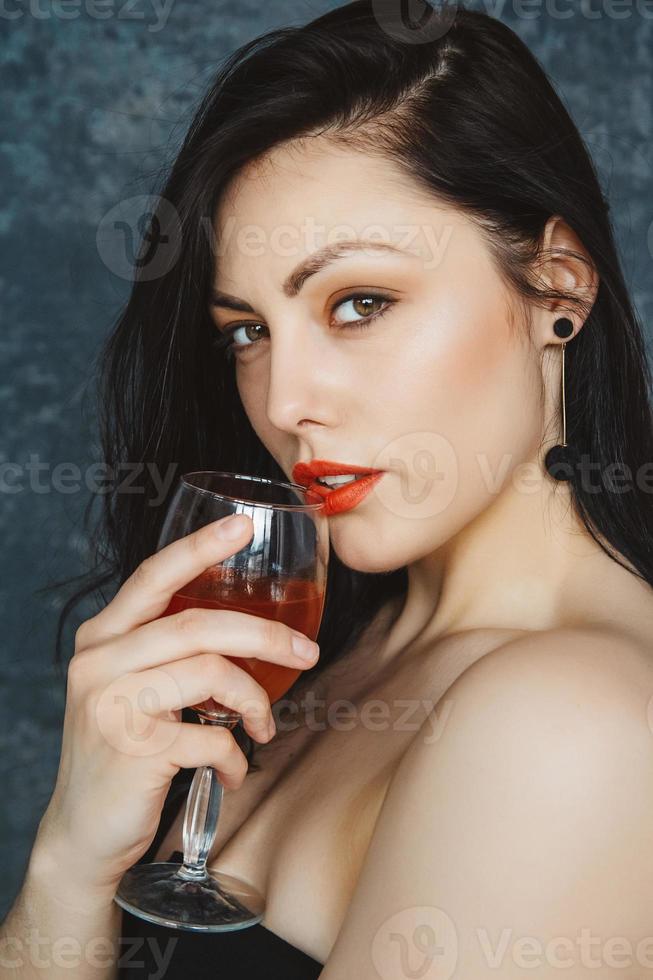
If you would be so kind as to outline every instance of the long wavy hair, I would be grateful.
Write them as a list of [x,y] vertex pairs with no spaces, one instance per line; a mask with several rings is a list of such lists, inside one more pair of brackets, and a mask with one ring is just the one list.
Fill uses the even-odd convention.
[[[643,334],[624,282],[605,200],[586,145],[537,60],[513,31],[492,16],[460,7],[435,39],[415,44],[380,25],[372,0],[354,0],[303,26],[275,29],[242,45],[224,61],[199,105],[182,146],[163,183],[152,221],[165,230],[173,206],[179,246],[175,263],[157,278],[136,274],[129,297],[101,351],[97,365],[97,414],[104,460],[117,473],[124,464],[143,464],[129,494],[115,488],[102,497],[102,513],[93,524],[93,497],[83,517],[94,560],[89,572],[47,588],[75,585],[75,592],[61,605],[54,662],[61,664],[64,621],[84,596],[107,601],[107,590],[117,588],[154,549],[169,497],[161,501],[150,471],[222,469],[288,480],[254,432],[239,400],[232,365],[216,344],[208,304],[215,268],[215,241],[208,232],[227,183],[245,165],[288,140],[324,135],[336,144],[383,155],[433,195],[433,200],[457,207],[479,224],[501,273],[522,300],[538,302],[556,298],[575,306],[573,296],[539,287],[531,273],[547,218],[559,214],[579,236],[599,274],[598,293],[582,331],[567,348],[568,441],[603,471],[611,464],[622,464],[633,474],[653,458],[653,423],[650,399],[651,380]],[[653,509],[645,489],[636,482],[627,493],[593,492],[574,476],[569,483],[573,506],[589,533],[611,557],[653,587]],[[318,638],[321,650],[319,663],[299,679],[308,679],[348,652],[384,604],[407,591],[406,568],[376,575],[352,571],[331,554],[324,615]]]

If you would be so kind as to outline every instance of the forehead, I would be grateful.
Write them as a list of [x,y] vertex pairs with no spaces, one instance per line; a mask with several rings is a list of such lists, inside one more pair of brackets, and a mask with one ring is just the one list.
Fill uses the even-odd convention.
[[226,190],[218,214],[221,219],[228,213],[238,213],[249,218],[279,218],[279,212],[289,217],[299,217],[308,199],[313,211],[327,219],[332,208],[337,207],[339,217],[348,218],[352,208],[362,211],[371,207],[378,218],[379,202],[388,203],[387,193],[425,204],[427,200],[426,189],[422,190],[397,166],[385,158],[337,146],[323,138],[294,140],[276,148],[258,160],[249,163],[232,180]]
[[227,186],[215,215],[214,224],[218,246],[220,284],[226,288],[229,281],[239,277],[239,270],[249,271],[253,262],[261,269],[262,259],[282,270],[324,245],[348,238],[369,238],[399,245],[413,239],[414,251],[419,253],[420,228],[423,223],[433,226],[444,219],[447,209],[438,206],[435,197],[415,182],[396,165],[382,157],[335,145],[323,137],[286,143],[242,169]]

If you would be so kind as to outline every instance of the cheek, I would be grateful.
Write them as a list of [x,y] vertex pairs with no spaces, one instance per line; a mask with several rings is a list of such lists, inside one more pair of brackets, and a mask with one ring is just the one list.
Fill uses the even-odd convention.
[[458,432],[461,438],[461,449],[477,453],[488,453],[494,461],[498,452],[519,451],[532,427],[538,394],[531,372],[532,358],[516,338],[510,335],[504,318],[493,320],[487,319],[475,334],[462,335],[460,343],[453,345],[442,362],[439,381],[443,392],[447,392],[448,417],[451,423],[453,432]]
[[403,522],[402,541],[408,551],[425,544],[427,552],[444,541],[490,504],[518,464],[532,457],[541,436],[540,381],[535,360],[500,306],[491,313],[487,310],[456,318],[438,317],[438,323],[425,325],[418,342],[396,360],[391,415],[385,415],[388,438],[374,465],[393,471],[390,481],[380,481],[376,494],[382,512]]
[[410,397],[419,407],[416,414],[451,442],[460,464],[468,476],[470,465],[478,467],[477,458],[486,459],[495,471],[505,453],[514,455],[514,466],[529,452],[535,435],[539,436],[541,385],[535,362],[520,324],[511,325],[504,295],[497,291],[493,297],[489,288],[486,292],[487,302],[479,303],[477,297],[464,308],[447,311],[441,327],[425,331],[425,338],[410,366]]
[[245,412],[257,433],[264,420],[264,414],[261,410],[261,406],[265,404],[265,398],[267,395],[267,390],[263,391],[260,385],[258,388],[249,381],[244,380],[243,373],[236,362],[233,367],[235,373],[236,385],[241,403]]

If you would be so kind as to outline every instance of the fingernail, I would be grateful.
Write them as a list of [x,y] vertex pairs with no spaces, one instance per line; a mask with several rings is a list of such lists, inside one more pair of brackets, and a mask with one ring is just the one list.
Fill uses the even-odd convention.
[[291,638],[292,642],[293,652],[299,657],[306,660],[315,660],[318,654],[319,648],[317,644],[302,636],[293,634]]
[[229,540],[233,540],[241,536],[245,531],[248,526],[248,519],[243,515],[231,515],[218,524],[215,528],[215,533],[218,538]]

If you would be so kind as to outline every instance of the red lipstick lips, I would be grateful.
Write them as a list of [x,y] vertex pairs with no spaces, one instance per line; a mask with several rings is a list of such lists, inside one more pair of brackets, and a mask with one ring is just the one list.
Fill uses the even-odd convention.
[[[353,509],[382,477],[385,471],[362,467],[352,464],[315,459],[308,462],[299,462],[292,469],[293,480],[311,491],[323,499],[327,516]],[[333,489],[316,481],[319,476],[360,475],[360,478]]]

